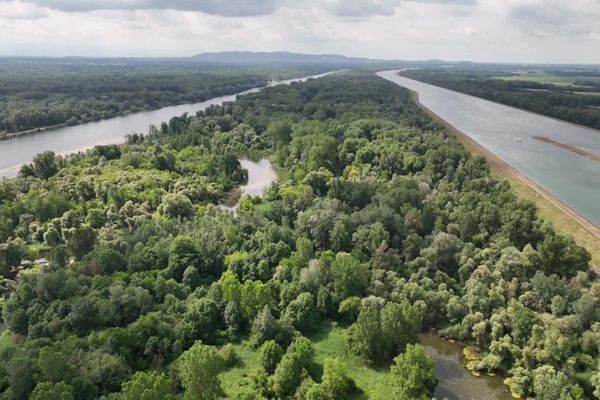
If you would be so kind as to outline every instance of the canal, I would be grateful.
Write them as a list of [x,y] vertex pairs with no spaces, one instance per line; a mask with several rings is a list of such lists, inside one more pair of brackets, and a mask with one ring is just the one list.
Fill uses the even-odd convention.
[[[600,156],[600,131],[575,125],[562,121],[514,108],[399,76],[396,71],[378,72],[379,76],[418,93],[420,103],[438,116],[497,156],[595,225],[600,227],[600,162],[567,149],[572,148],[579,149],[586,154]],[[552,141],[564,144],[563,146],[552,145]],[[550,139],[550,142],[538,140],[541,137]]]

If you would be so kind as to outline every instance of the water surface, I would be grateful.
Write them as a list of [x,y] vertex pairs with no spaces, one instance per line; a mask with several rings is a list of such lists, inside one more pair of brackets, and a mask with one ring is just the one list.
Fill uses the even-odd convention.
[[261,196],[264,194],[265,190],[269,188],[273,182],[277,180],[277,174],[271,163],[268,159],[262,159],[257,162],[243,158],[239,160],[242,167],[248,171],[248,179],[246,183],[235,189],[227,201],[221,204],[221,208],[229,210],[235,210],[238,206],[242,197],[247,195],[254,196]]
[[[88,149],[101,144],[122,143],[126,134],[135,133],[147,133],[150,125],[158,126],[163,122],[169,121],[172,117],[179,116],[185,113],[193,114],[210,106],[236,100],[237,96],[260,91],[263,88],[254,88],[249,90],[235,94],[213,98],[203,102],[165,107],[157,110],[140,112],[104,120],[73,126],[57,128],[31,135],[22,136],[0,141],[0,176],[15,176],[23,163],[30,162],[34,156],[44,151],[50,150],[60,154],[70,153]],[[305,81],[311,78],[318,78],[334,72],[280,81],[273,81],[267,86],[273,86]]]
[[596,155],[600,155],[600,131],[575,125],[562,121],[496,103],[410,79],[398,76],[396,71],[384,71],[377,74],[382,77],[418,93],[420,102],[430,110],[492,152],[586,218],[596,226],[600,226],[600,162],[591,159],[551,144],[538,141],[532,138],[536,136],[546,137],[579,148]]
[[426,353],[434,359],[436,376],[439,381],[434,394],[437,400],[447,399],[452,400],[508,400],[512,399],[507,386],[503,382],[501,376],[490,376],[483,374],[478,377],[474,376],[463,366],[462,349],[460,345],[443,340],[435,333],[427,333],[420,335],[419,341],[425,348]]

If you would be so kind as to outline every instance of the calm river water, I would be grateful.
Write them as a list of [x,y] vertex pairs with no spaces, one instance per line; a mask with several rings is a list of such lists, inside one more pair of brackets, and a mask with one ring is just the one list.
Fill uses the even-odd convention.
[[397,75],[397,71],[378,72],[379,76],[418,93],[420,102],[426,107],[456,128],[472,138],[596,225],[600,227],[600,162],[590,159],[554,145],[534,140],[534,136],[546,137],[584,150],[600,156],[600,131],[593,130],[499,104],[406,78]]
[[[124,140],[124,136],[131,133],[147,133],[150,125],[160,125],[163,121],[167,121],[186,112],[192,114],[211,105],[219,105],[224,102],[236,100],[236,96],[259,91],[263,88],[255,88],[240,93],[214,98],[203,102],[165,107],[157,110],[137,113],[115,118],[68,127],[54,129],[32,135],[22,136],[0,141],[0,176],[15,176],[19,171],[21,164],[31,161],[34,156],[44,151],[50,150],[62,154],[88,149],[100,144],[120,143]],[[272,86],[304,81],[311,78],[316,78],[330,74],[335,72],[328,73],[281,81],[274,81],[268,85]]]

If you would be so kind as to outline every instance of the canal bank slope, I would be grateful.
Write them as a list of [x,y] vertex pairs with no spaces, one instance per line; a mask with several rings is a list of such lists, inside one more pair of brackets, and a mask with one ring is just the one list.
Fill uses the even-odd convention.
[[440,117],[421,103],[417,92],[409,89],[413,101],[435,121],[445,127],[447,131],[454,135],[472,154],[484,156],[488,161],[493,176],[499,179],[507,180],[520,198],[532,201],[538,206],[540,216],[548,221],[564,234],[572,235],[578,243],[585,247],[591,254],[595,273],[600,276],[600,271],[597,266],[600,266],[600,229],[581,215],[557,198],[471,138]]

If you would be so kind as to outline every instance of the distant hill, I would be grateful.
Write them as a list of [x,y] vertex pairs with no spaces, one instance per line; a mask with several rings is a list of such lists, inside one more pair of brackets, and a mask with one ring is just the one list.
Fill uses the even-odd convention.
[[238,51],[231,51],[227,52],[222,52],[204,53],[193,56],[194,60],[207,63],[240,64],[325,64],[351,65],[392,64],[404,64],[407,62],[396,60],[381,60],[346,56],[333,54],[305,54],[286,52],[260,52]]

